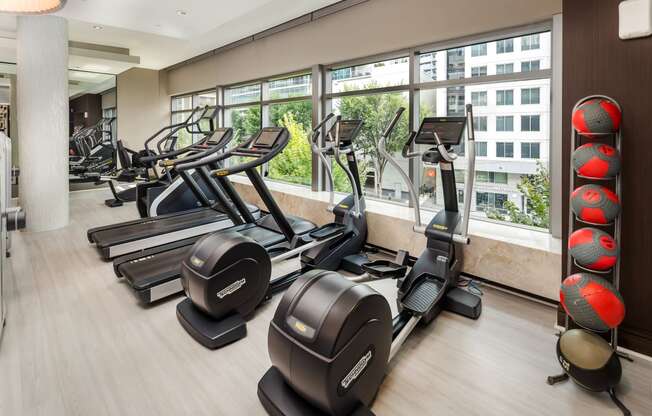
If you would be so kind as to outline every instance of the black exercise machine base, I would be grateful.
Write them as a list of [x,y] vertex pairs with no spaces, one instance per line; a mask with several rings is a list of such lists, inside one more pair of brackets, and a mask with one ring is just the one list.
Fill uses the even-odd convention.
[[[263,376],[258,385],[258,396],[263,406],[269,415],[274,416],[328,416],[327,414],[316,408],[301,397],[287,384],[281,374],[275,367],[271,367]],[[375,414],[367,407],[361,406],[349,416],[374,416]]]
[[121,201],[117,199],[109,199],[105,200],[105,205],[112,208],[119,207],[123,206],[124,205],[123,201]]
[[176,312],[178,320],[183,327],[194,339],[207,348],[212,349],[216,349],[236,341],[245,337],[247,332],[246,325],[246,321],[239,315],[235,314],[221,320],[216,320],[208,316],[196,308],[190,299],[186,298],[177,305]]

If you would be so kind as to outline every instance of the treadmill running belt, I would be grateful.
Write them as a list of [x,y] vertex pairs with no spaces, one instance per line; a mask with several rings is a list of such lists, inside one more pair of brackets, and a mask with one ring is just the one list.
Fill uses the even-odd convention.
[[204,209],[174,216],[160,220],[153,219],[125,227],[120,227],[108,230],[98,231],[94,236],[94,240],[99,248],[103,248],[118,244],[125,243],[189,228],[208,224],[216,221],[229,219],[226,215],[210,208]]
[[[175,279],[180,276],[181,266],[182,262],[194,245],[188,245],[151,255],[146,255],[138,259],[120,264],[117,268],[122,276],[124,276],[132,287],[139,292]],[[284,241],[285,239],[283,235],[275,231],[260,227],[253,227],[240,230],[237,232],[253,239],[265,247],[269,247],[275,245]]]

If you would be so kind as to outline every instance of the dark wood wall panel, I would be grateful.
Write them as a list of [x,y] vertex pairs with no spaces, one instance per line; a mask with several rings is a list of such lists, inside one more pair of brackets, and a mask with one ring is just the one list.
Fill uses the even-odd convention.
[[[614,97],[623,107],[623,211],[621,288],[627,307],[627,317],[620,330],[620,345],[652,356],[652,38],[623,41],[618,38],[618,0],[563,0],[563,82],[564,182],[564,189],[568,189],[570,154],[569,144],[571,127],[570,120],[572,107],[580,98],[592,94],[602,94]],[[568,222],[565,216],[563,225],[566,235],[568,228]],[[565,213],[568,208],[568,194],[564,198]],[[567,253],[564,249],[564,266]]]

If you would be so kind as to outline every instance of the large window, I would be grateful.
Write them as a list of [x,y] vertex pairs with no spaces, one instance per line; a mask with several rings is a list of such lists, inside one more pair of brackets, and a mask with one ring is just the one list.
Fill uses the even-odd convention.
[[[208,106],[209,113],[212,113],[217,103],[217,97],[216,90],[214,89],[192,94],[173,97],[171,101],[171,123],[175,124],[185,121],[191,114],[194,108]],[[186,129],[178,130],[177,137],[176,147],[179,148],[185,147],[202,138],[204,134],[200,133],[198,128],[194,128],[192,133]],[[205,120],[200,123],[200,127],[202,131],[208,131],[210,128],[209,121]],[[216,124],[218,120],[214,120],[214,127]]]
[[312,172],[312,155],[309,143],[310,133],[312,129],[312,80],[310,74],[302,74],[289,77],[271,80],[266,85],[267,98],[275,101],[263,107],[267,119],[263,122],[267,126],[281,126],[287,128],[291,136],[290,142],[281,154],[273,159],[268,165],[268,177],[272,179],[304,185],[311,186]]
[[[313,103],[320,102],[319,114],[335,113],[347,118],[361,118],[365,124],[355,144],[359,172],[365,196],[409,204],[407,188],[399,175],[378,153],[377,146],[381,134],[398,107],[405,107],[407,111],[388,143],[388,147],[416,183],[424,209],[441,209],[444,201],[439,166],[424,166],[417,158],[409,162],[399,155],[410,129],[416,129],[420,120],[427,116],[460,116],[465,114],[465,104],[473,103],[478,175],[474,190],[466,192],[464,181],[467,163],[466,142],[452,148],[459,157],[455,163],[458,197],[471,199],[472,217],[544,227],[548,226],[548,214],[546,205],[538,204],[537,210],[526,209],[524,202],[538,196],[549,201],[548,178],[551,106],[551,34],[547,31],[533,31],[523,36],[505,37],[503,33],[492,40],[486,37],[466,43],[446,42],[446,46],[432,45],[408,52],[388,54],[385,58],[362,59],[289,75],[219,87],[222,124],[233,127],[241,138],[248,137],[262,127],[283,125],[289,129],[292,139],[286,150],[263,169],[268,178],[324,189],[325,182],[313,183],[311,178],[323,178],[317,164],[313,165],[308,140],[313,119]],[[197,105],[214,102],[209,90],[207,97],[197,94],[174,98],[172,103],[173,119],[180,119]],[[350,187],[344,172],[334,164],[335,185],[336,191],[349,192]],[[313,77],[318,75],[324,92],[312,91]]]
[[290,140],[286,148],[265,167],[265,175],[271,179],[304,185],[310,185],[312,176],[312,156],[308,140],[312,124],[312,78],[310,74],[300,74],[255,82],[250,84],[224,88],[225,115],[224,113],[224,126],[232,127],[239,141],[244,141],[263,127],[274,126],[287,128],[290,134]]
[[[350,68],[338,68],[331,70],[331,82],[327,110],[340,115],[345,119],[360,119],[364,123],[361,131],[354,144],[358,161],[358,168],[365,195],[376,198],[407,203],[409,196],[400,176],[378,151],[378,143],[383,132],[399,107],[408,107],[409,97],[407,89],[409,78],[409,61],[407,57],[394,59],[365,65],[369,70],[364,79],[342,78],[341,74],[353,73]],[[387,143],[387,150],[400,153],[408,134],[408,116],[403,116]],[[333,169],[335,189],[342,192],[350,192],[351,188],[345,173],[339,166],[334,164]],[[428,69],[430,65],[434,65],[432,57],[419,60],[420,71],[423,77],[426,72],[430,76],[437,71]],[[371,88],[390,88],[405,85],[405,91],[391,91],[376,93],[366,92]],[[338,86],[343,83],[348,86],[345,92]]]

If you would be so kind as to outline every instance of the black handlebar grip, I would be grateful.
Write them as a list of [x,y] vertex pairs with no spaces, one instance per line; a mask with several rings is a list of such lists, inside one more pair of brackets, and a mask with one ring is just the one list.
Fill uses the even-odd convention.
[[395,127],[395,126],[399,120],[406,108],[400,107],[397,111],[392,121],[383,134],[383,137],[389,137],[389,136]]
[[316,132],[321,129],[323,125],[327,123],[333,116],[334,118],[334,113],[330,113],[314,128],[313,129],[314,132]]

